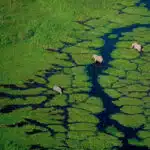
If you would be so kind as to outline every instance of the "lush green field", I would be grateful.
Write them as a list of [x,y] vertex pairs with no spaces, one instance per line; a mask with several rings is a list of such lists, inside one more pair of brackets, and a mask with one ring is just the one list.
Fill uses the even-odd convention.
[[[77,26],[75,22],[77,20],[84,20],[91,17],[97,17],[102,16],[106,13],[102,9],[106,7],[106,11],[112,13],[108,9],[112,4],[114,0],[110,0],[109,3],[106,1],[101,1],[97,0],[93,1],[89,0],[76,0],[78,1],[70,0],[66,0],[62,2],[62,0],[1,0],[0,5],[0,34],[0,53],[0,83],[18,83],[22,82],[35,75],[39,69],[45,69],[55,62],[55,57],[46,53],[43,49],[43,47],[47,47],[58,48],[62,46],[62,40],[71,40],[69,37],[73,31],[71,30]],[[82,28],[79,24],[77,28]]]
[[[43,150],[118,150],[123,148],[127,149],[131,146],[142,147],[140,148],[150,147],[150,113],[149,109],[150,99],[150,63],[149,59],[150,55],[150,12],[142,2],[137,8],[137,0],[44,0],[0,0],[0,89],[0,150]],[[101,66],[93,64],[92,54],[102,54],[104,58],[104,64]],[[136,50],[130,48],[133,41],[137,41],[144,46],[144,52],[141,56]],[[60,95],[52,90],[52,86],[56,84],[64,88],[64,93]],[[45,50],[45,48],[55,48],[54,52]]]

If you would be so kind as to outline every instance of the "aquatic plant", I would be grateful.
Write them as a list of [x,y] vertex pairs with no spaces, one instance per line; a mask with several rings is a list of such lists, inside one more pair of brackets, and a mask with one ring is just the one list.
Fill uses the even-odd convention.
[[118,121],[119,123],[123,125],[128,127],[137,128],[142,125],[146,123],[146,118],[142,115],[140,114],[128,115],[121,113],[117,114],[112,115],[112,117],[111,118]]

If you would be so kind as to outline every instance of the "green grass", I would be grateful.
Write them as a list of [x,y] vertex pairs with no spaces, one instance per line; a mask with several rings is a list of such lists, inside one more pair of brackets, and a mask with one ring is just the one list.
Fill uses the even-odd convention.
[[123,133],[118,130],[118,129],[113,126],[108,127],[106,128],[106,132],[111,134],[112,135],[116,136],[117,137],[124,137]]
[[[65,0],[62,4],[61,0],[52,1],[54,0],[46,1],[48,0],[39,1],[41,0],[31,1],[26,1],[22,0],[18,2],[19,1],[14,1],[10,7],[10,0],[5,0],[7,1],[2,0],[0,3],[1,12],[0,10],[0,19],[1,23],[0,30],[1,34],[0,47],[1,52],[0,55],[0,83],[20,83],[26,80],[30,77],[35,75],[38,70],[48,68],[52,61],[53,55],[46,53],[43,49],[43,47],[52,47],[57,48],[62,46],[60,40],[67,39],[71,35],[70,31],[74,28],[76,24],[74,21],[79,20],[83,20],[87,18],[93,17],[98,13],[102,14],[105,12],[101,9],[108,9],[114,1],[110,1],[110,2],[94,0],[94,2],[82,0],[83,1],[73,1]],[[78,27],[80,30],[82,27],[80,24]]]
[[0,88],[0,92],[3,92],[4,91],[9,94],[16,95],[27,95],[25,96],[30,95],[36,95],[41,93],[47,89],[40,87],[38,88],[33,88],[24,90],[20,90],[16,89],[18,90],[13,90],[9,88]]
[[130,70],[135,70],[136,68],[136,64],[132,63],[127,60],[121,59],[117,59],[112,61],[109,63],[113,66],[112,67],[118,68],[116,69]]
[[[26,80],[30,77],[35,75],[38,70],[47,68],[52,63],[50,59],[54,58],[43,50],[43,47],[52,47],[57,48],[62,46],[62,43],[60,41],[66,40],[67,41],[75,42],[75,39],[70,39],[72,34],[73,34],[72,30],[76,25],[80,31],[83,27],[81,25],[77,25],[74,21],[79,20],[86,20],[87,18],[105,16],[100,20],[100,24],[97,24],[99,27],[106,23],[111,19],[117,19],[110,16],[117,14],[117,11],[110,9],[113,3],[114,8],[118,5],[117,2],[121,2],[118,0],[107,0],[101,1],[95,0],[91,2],[90,0],[74,1],[65,0],[63,3],[59,0],[53,1],[52,0],[48,1],[44,0],[42,1],[38,0],[34,1],[26,1],[22,0],[18,2],[19,1],[14,1],[10,7],[10,0],[6,1],[2,0],[0,4],[1,9],[0,16],[1,16],[0,21],[2,22],[0,30],[1,34],[1,38],[0,44],[1,48],[0,63],[0,72],[2,72],[0,76],[0,82],[5,83],[18,83],[22,82]],[[104,27],[98,30],[100,34],[108,29]],[[93,41],[90,45],[93,43],[93,46],[99,46],[99,41]],[[126,5],[130,5],[127,1],[122,1]],[[132,1],[132,6],[136,1],[136,0]],[[123,18],[119,20],[123,23]],[[15,75],[17,71],[17,76]],[[105,13],[107,10],[107,14]]]
[[74,108],[70,108],[68,109],[69,113],[69,121],[70,123],[75,122],[80,122],[85,123],[83,122],[88,123],[98,123],[98,118],[97,118],[88,111],[80,109]]
[[106,75],[103,75],[99,76],[99,82],[102,86],[103,87],[111,87],[113,83],[114,84],[116,81],[117,83],[118,78],[110,75],[104,76]]
[[35,97],[27,97],[24,101],[22,98],[18,98],[14,99],[13,100],[8,98],[4,98],[1,100],[0,101],[0,108],[1,108],[8,105],[22,105],[35,104],[39,104],[43,102],[45,99],[46,101],[46,97],[42,96],[41,97],[39,96]]
[[123,97],[115,101],[112,102],[118,106],[130,105],[130,106],[134,105],[137,106],[141,106],[143,103],[144,102],[140,100],[135,98],[133,98]]
[[84,140],[82,144],[83,148],[83,149],[87,149],[88,148],[96,150],[99,150],[100,146],[102,150],[107,149],[111,149],[113,144],[113,146],[121,146],[121,142],[116,138],[110,135],[108,135],[104,133],[100,133],[96,136],[88,138],[85,142]]
[[125,77],[125,71],[120,69],[117,70],[116,68],[110,68],[104,71],[104,72],[114,76],[123,77]]
[[49,82],[50,82],[48,86],[52,88],[53,88],[54,85],[62,86],[63,88],[71,86],[71,76],[70,75],[66,75],[61,73],[62,74],[57,74],[52,76],[52,77],[49,78]]
[[113,51],[111,55],[113,56],[111,57],[118,59],[116,58],[120,59],[118,58],[123,59],[133,59],[138,57],[139,55],[140,54],[136,51],[131,49],[115,49],[117,50]]
[[143,113],[143,108],[138,106],[123,106],[121,109],[122,112],[129,114],[134,114]]
[[86,94],[70,94],[69,98],[69,102],[72,103],[78,103],[83,102],[87,100],[89,96]]
[[145,119],[144,115],[138,114],[130,115],[126,115],[121,113],[119,114],[112,115],[112,117],[110,117],[114,120],[117,120],[120,124],[126,126],[126,127],[137,128],[143,124],[147,123],[146,122],[146,117]]
[[70,124],[69,126],[69,129],[73,131],[75,130],[76,132],[76,130],[79,131],[77,130],[81,131],[79,130],[84,131],[85,129],[85,133],[87,131],[96,131],[97,129],[95,124],[85,123],[78,123],[74,124]]
[[67,105],[66,101],[64,100],[66,100],[66,96],[65,95],[61,96],[63,95],[58,95],[56,96],[51,100],[47,103],[44,105],[48,107],[55,106],[63,106]]
[[104,90],[105,92],[106,93],[113,98],[117,98],[121,97],[121,94],[115,90],[113,89],[106,89]]

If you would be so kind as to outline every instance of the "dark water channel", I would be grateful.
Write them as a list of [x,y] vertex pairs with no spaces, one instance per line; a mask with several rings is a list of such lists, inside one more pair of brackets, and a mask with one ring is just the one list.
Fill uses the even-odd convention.
[[138,0],[140,1],[136,3],[136,6],[140,6],[141,4],[145,4],[145,6],[143,6],[149,10],[150,10],[150,0]]
[[[133,149],[142,150],[146,150],[149,148],[145,147],[141,147],[133,146],[129,145],[127,139],[131,138],[135,138],[138,140],[140,140],[136,135],[137,132],[142,129],[143,126],[140,127],[136,129],[126,127],[118,123],[117,121],[110,119],[110,115],[120,112],[119,107],[116,106],[112,103],[113,99],[104,92],[103,89],[98,82],[98,76],[100,79],[100,74],[103,74],[103,71],[109,68],[110,67],[108,63],[112,60],[111,55],[112,51],[115,49],[115,45],[118,41],[121,36],[122,38],[122,35],[120,34],[127,32],[132,32],[133,29],[140,27],[145,27],[150,28],[150,25],[148,24],[133,24],[133,25],[121,28],[113,29],[111,33],[105,34],[105,35],[101,37],[105,42],[104,46],[103,46],[101,55],[102,55],[104,59],[104,63],[102,65],[94,64],[90,64],[87,68],[89,76],[91,80],[93,86],[92,89],[89,94],[92,96],[99,97],[103,100],[103,104],[105,109],[102,113],[98,114],[97,115],[97,116],[100,120],[100,122],[97,127],[100,131],[104,131],[106,127],[114,125],[112,126],[114,126],[125,135],[125,137],[119,139],[123,141],[123,146],[119,149],[121,150],[123,149],[128,150]],[[110,39],[108,35],[115,34],[118,36],[116,38]]]

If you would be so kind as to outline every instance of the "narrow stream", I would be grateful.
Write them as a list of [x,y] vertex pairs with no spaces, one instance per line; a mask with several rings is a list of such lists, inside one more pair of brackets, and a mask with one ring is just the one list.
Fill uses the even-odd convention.
[[[102,131],[107,127],[112,125],[116,127],[119,131],[123,132],[125,136],[124,138],[120,138],[121,141],[122,139],[123,145],[121,148],[122,149],[130,150],[131,149],[147,150],[149,148],[145,147],[138,147],[129,145],[127,139],[131,138],[135,138],[138,140],[140,140],[136,135],[137,132],[142,129],[143,126],[140,127],[136,129],[126,127],[120,124],[116,121],[108,117],[111,115],[120,112],[119,107],[116,106],[112,103],[113,99],[105,93],[103,89],[98,82],[98,78],[102,72],[110,67],[108,63],[112,60],[111,55],[112,51],[115,49],[115,45],[119,40],[120,36],[121,37],[123,36],[120,34],[127,32],[132,32],[132,30],[139,27],[143,27],[150,28],[150,25],[148,24],[133,24],[133,25],[121,28],[113,29],[111,33],[105,34],[105,35],[101,37],[105,42],[105,43],[102,49],[103,49],[102,53],[100,54],[103,56],[104,60],[104,64],[102,64],[106,67],[103,67],[97,64],[92,64],[87,67],[88,73],[91,80],[93,86],[92,89],[89,94],[92,96],[99,97],[103,100],[103,103],[105,110],[101,113],[96,116],[100,119],[100,123],[98,125],[99,130]],[[114,39],[109,39],[109,35],[111,35],[111,34],[115,34],[118,36]]]

